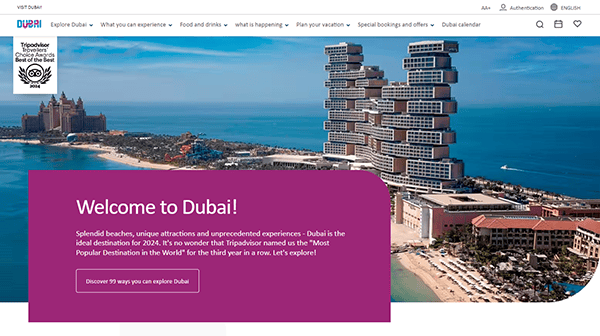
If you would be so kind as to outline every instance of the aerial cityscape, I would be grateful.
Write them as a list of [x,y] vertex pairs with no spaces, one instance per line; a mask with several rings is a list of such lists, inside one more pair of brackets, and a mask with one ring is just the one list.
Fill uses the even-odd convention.
[[[109,128],[112,116],[89,108],[95,116],[87,115],[83,99],[68,99],[64,92],[21,115],[20,126],[0,127],[0,141],[12,145],[69,150],[89,150],[101,159],[139,169],[295,169],[366,170],[378,175],[388,187],[392,204],[390,220],[392,235],[391,247],[392,269],[392,301],[499,302],[559,301],[577,293],[588,283],[597,268],[600,246],[600,199],[591,199],[465,174],[473,162],[451,156],[451,151],[461,140],[461,133],[451,128],[455,116],[461,113],[460,101],[452,96],[451,85],[460,86],[458,75],[461,63],[453,64],[453,55],[459,53],[459,42],[448,40],[408,42],[406,53],[396,57],[407,77],[387,80],[383,69],[389,64],[368,65],[369,53],[361,44],[350,42],[326,45],[324,49],[327,96],[324,100],[323,129],[327,131],[321,151],[301,147],[291,148],[263,143],[232,141],[213,138],[210,132],[184,132],[177,135]],[[418,298],[407,298],[395,293],[410,272],[434,294]],[[518,170],[505,164],[496,168],[505,171]]]

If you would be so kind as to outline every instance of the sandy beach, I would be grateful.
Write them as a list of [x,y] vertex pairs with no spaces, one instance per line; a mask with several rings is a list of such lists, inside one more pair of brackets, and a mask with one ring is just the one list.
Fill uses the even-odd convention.
[[398,259],[402,265],[420,278],[429,288],[433,290],[440,300],[444,302],[469,302],[469,298],[467,294],[463,292],[460,288],[445,278],[438,278],[434,272],[433,274],[433,269],[426,261],[412,253],[398,253]]
[[[396,256],[403,267],[417,275],[436,295],[442,302],[486,302],[484,298],[491,302],[507,302],[506,297],[513,301],[517,300],[513,297],[506,294],[502,294],[502,299],[497,293],[498,290],[485,280],[475,269],[465,266],[455,258],[448,255],[443,256],[437,251],[425,249],[426,256],[416,254],[416,252],[410,252],[397,253]],[[408,242],[414,242],[423,241],[423,239],[419,239],[417,233],[404,225],[392,223],[392,242],[397,244],[402,245]],[[484,291],[479,292],[467,282],[466,277]],[[471,295],[459,287],[458,282],[473,292]],[[452,264],[455,263],[461,265],[466,271],[460,269]],[[432,264],[438,265],[444,272],[434,267]],[[479,284],[475,279],[484,280]],[[487,290],[483,285],[491,288]],[[450,265],[451,269],[443,264]],[[456,279],[453,282],[450,277]]]
[[41,141],[37,140],[33,140],[17,139],[0,139],[0,142],[6,142],[17,143],[28,144],[32,144],[39,145]]
[[74,144],[63,142],[62,143],[50,144],[51,146],[64,147],[79,149],[97,151],[101,153],[97,154],[100,158],[139,168],[159,170],[173,170],[179,168],[166,164],[158,164],[149,162],[129,156],[125,154],[118,153],[115,148],[111,147],[103,146],[99,144]]
[[139,168],[161,170],[171,170],[178,169],[178,167],[166,164],[158,164],[149,162],[129,156],[125,154],[118,153],[116,149],[112,147],[102,146],[99,144],[71,144],[62,142],[64,143],[54,144],[54,146],[57,146],[96,151],[100,152],[98,155],[100,158]]
[[180,168],[171,165],[165,164],[160,164],[152,163],[135,158],[131,157],[127,155],[118,153],[114,150],[110,150],[105,152],[97,155],[101,158],[132,166],[140,168],[160,170],[175,170]]
[[[184,170],[187,168],[181,168],[166,164],[158,164],[145,161],[122,154],[118,153],[115,148],[103,146],[99,144],[73,144],[65,142],[53,144],[44,144],[44,145],[60,147],[71,148],[86,150],[90,150],[99,152],[98,157],[105,159],[139,168],[161,170]],[[39,140],[9,139],[0,139],[0,142],[7,142],[27,144],[37,145],[41,144]]]

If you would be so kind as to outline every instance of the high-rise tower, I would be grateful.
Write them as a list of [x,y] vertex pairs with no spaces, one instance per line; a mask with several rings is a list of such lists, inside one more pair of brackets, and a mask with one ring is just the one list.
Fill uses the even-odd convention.
[[325,65],[325,70],[329,72],[328,79],[325,83],[325,87],[329,88],[328,98],[324,103],[324,108],[329,110],[328,115],[328,120],[324,122],[324,129],[328,131],[328,141],[324,143],[324,153],[331,157],[344,158],[355,155],[355,145],[365,145],[369,142],[366,133],[355,130],[356,123],[363,123],[368,121],[368,115],[362,110],[372,105],[371,97],[381,97],[381,87],[387,84],[387,80],[383,79],[384,72],[376,66],[363,66],[362,46],[351,43],[341,43],[337,45],[325,46],[325,53],[329,58],[329,63]]
[[[406,82],[392,82],[388,85],[383,85],[379,96],[372,94],[354,102],[350,108],[346,107],[345,118],[356,115],[350,129],[329,133],[329,140],[324,147],[325,154],[347,155],[346,159],[367,158],[380,173],[380,177],[389,185],[397,186],[413,192],[455,192],[452,188],[463,175],[464,166],[463,162],[449,157],[449,145],[456,142],[456,134],[450,128],[450,115],[457,112],[457,103],[450,95],[450,84],[457,83],[458,75],[456,69],[452,67],[450,53],[458,52],[458,43],[453,41],[424,41],[409,44],[408,49],[410,56],[403,60],[403,68],[408,71]],[[340,140],[352,137],[353,151],[334,151]],[[333,130],[331,125],[340,112],[329,110],[329,121],[325,122],[325,130]],[[342,138],[331,133],[351,133]],[[358,120],[362,111],[364,119]],[[388,80],[377,77],[382,82]],[[334,73],[330,72],[330,80]],[[331,62],[325,67],[332,66]],[[359,80],[354,83],[358,86]]]

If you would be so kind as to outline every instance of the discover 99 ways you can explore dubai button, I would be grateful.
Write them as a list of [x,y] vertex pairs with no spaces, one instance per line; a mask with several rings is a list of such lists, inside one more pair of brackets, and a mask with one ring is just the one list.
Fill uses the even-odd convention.
[[200,269],[76,269],[76,293],[200,293]]

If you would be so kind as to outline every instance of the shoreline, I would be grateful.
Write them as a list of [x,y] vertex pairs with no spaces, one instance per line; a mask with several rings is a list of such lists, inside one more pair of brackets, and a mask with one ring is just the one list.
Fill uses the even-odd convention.
[[[426,272],[419,270],[416,263],[409,259],[409,256],[416,257],[415,255],[406,252],[402,253],[397,253],[391,256],[396,258],[403,268],[417,276],[438,298],[440,302],[448,302],[448,294],[440,290],[438,285],[436,288],[435,280]],[[422,241],[416,232],[403,225],[395,224],[393,220],[391,222],[391,236],[393,245],[401,246],[408,243]]]
[[97,157],[119,163],[139,168],[158,170],[182,170],[180,168],[165,164],[160,164],[152,163],[131,157],[127,155],[118,153],[113,150],[111,151],[106,151],[102,153],[97,154]]
[[[442,264],[456,262],[457,258],[447,255],[443,257],[438,251],[427,249],[423,249],[428,257],[423,256],[423,252],[416,256],[416,250],[411,249],[404,252],[396,253],[392,256],[396,258],[403,268],[417,276],[438,298],[442,302],[485,302],[484,297],[491,302],[507,302],[506,297],[501,300],[493,298],[501,296],[495,292],[499,291],[485,280],[484,284],[493,290],[486,290],[482,293],[476,292],[459,274],[466,277],[470,274],[479,279],[483,279],[482,275],[475,269],[469,268],[467,272],[460,271],[456,274]],[[426,242],[419,238],[417,233],[404,225],[400,224],[396,224],[391,222],[391,230],[392,244],[398,246],[403,246],[407,244],[414,243],[421,245]],[[463,285],[470,288],[473,292],[471,296],[458,286],[459,285],[448,277],[451,276]],[[503,296],[508,297],[514,302],[518,302],[515,297],[504,293]],[[440,271],[432,266],[432,262],[446,271],[444,272]],[[479,287],[484,287],[480,283]]]
[[30,140],[22,139],[14,139],[2,138],[1,140],[0,138],[0,142],[18,143],[25,144],[30,144],[39,145],[41,144],[39,140],[33,140],[35,139]]
[[118,153],[114,147],[101,146],[100,144],[73,144],[62,142],[63,143],[49,144],[51,146],[95,151],[99,152],[96,156],[103,159],[134,167],[146,169],[161,170],[176,170],[180,168],[165,164],[159,164],[153,163],[132,157],[125,154]]
[[[478,292],[466,282],[462,276],[466,277],[470,274],[479,279],[483,279],[480,273],[475,270],[471,269],[467,272],[459,271],[456,273],[449,272],[443,273],[433,267],[430,262],[440,265],[444,262],[449,263],[454,262],[458,259],[450,256],[441,257],[438,251],[427,251],[428,259],[423,256],[418,256],[414,253],[405,252],[397,254],[397,259],[403,267],[417,276],[431,289],[441,302],[519,302],[516,298],[506,293],[499,294],[501,291],[486,281],[484,286],[480,282],[478,286],[482,291]],[[459,286],[457,282],[472,291],[471,295]],[[456,279],[456,282],[450,279],[450,277]]]
[[[129,156],[125,154],[117,153],[115,148],[109,147],[103,147],[99,144],[71,144],[66,142],[51,144],[42,144],[38,139],[30,139],[0,138],[0,142],[7,142],[27,144],[32,144],[56,146],[100,151],[104,153],[97,155],[102,158],[138,168],[162,170],[192,170],[188,167],[178,167],[162,163],[153,163]],[[482,191],[491,189],[482,187],[489,185],[502,188],[501,192],[516,193],[524,195],[529,201],[538,202],[540,201],[533,198],[540,195],[543,200],[558,201],[568,201],[583,198],[569,195],[556,193],[546,190],[517,185],[489,179],[483,176],[471,176],[465,175],[464,178],[470,180],[476,184],[475,188],[483,188]],[[110,155],[111,151],[115,153]],[[517,193],[517,187],[520,189]]]
[[0,139],[0,142],[18,143],[23,144],[39,145],[69,148],[94,151],[99,152],[96,156],[102,159],[108,160],[122,164],[139,168],[158,170],[186,170],[185,168],[181,168],[166,164],[158,164],[145,161],[123,154],[117,152],[115,148],[102,146],[99,144],[72,144],[64,142],[53,144],[43,144],[38,140],[10,139]]
[[438,280],[436,280],[432,274],[425,270],[421,264],[426,261],[415,260],[416,255],[411,254],[404,252],[406,253],[398,253],[396,258],[404,268],[414,274],[430,289],[431,289],[441,302],[469,302],[468,295],[466,298],[453,295],[454,294],[461,294],[460,289],[458,293],[455,289],[454,293],[450,293],[447,289],[440,288],[440,284]]

